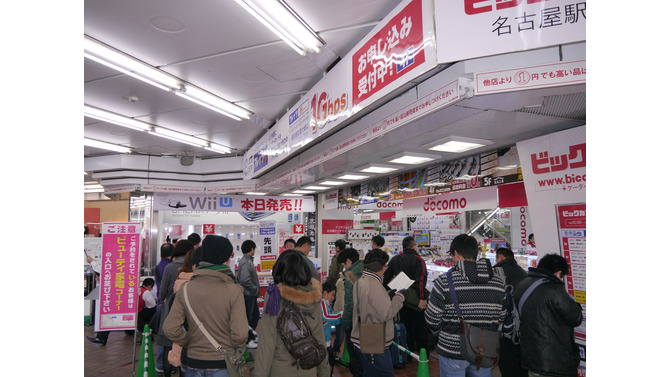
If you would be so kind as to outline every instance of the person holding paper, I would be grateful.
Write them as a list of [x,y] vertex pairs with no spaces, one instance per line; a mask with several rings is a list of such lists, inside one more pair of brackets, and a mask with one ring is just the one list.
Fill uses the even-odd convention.
[[384,330],[384,352],[379,354],[369,353],[365,354],[361,352],[364,377],[394,377],[390,348],[394,338],[393,318],[403,306],[407,290],[398,290],[392,300],[382,284],[385,268],[387,267],[388,255],[380,249],[373,249],[366,256],[363,263],[364,271],[361,277],[354,286],[353,293],[354,303],[352,317],[353,327],[351,333],[351,342],[361,351],[360,339],[367,336],[361,328],[361,323],[366,324],[373,323],[386,323]]
[[409,289],[408,294],[400,313],[400,321],[405,325],[407,332],[407,344],[410,351],[418,353],[422,347],[428,352],[428,330],[424,316],[424,312],[427,306],[428,292],[426,289],[427,274],[425,261],[418,254],[418,246],[413,236],[408,236],[403,239],[403,252],[393,258],[389,261],[387,270],[383,273],[383,282],[386,287],[398,274],[402,272],[410,279],[414,281]]

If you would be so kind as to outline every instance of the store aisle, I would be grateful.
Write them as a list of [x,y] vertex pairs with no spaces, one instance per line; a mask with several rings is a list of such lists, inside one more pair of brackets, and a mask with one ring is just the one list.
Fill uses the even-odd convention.
[[[84,343],[84,376],[89,377],[103,376],[106,377],[130,377],[134,375],[133,366],[133,336],[127,335],[122,331],[111,332],[106,346],[101,346],[86,340],[86,336],[96,336],[92,326],[84,326],[84,333],[82,339]],[[418,362],[412,362],[403,369],[396,369],[394,372],[396,377],[417,377]],[[429,365],[430,377],[439,376],[439,361],[435,358],[431,357],[429,361]],[[333,376],[351,376],[349,370],[335,365]],[[500,371],[496,368],[492,372],[492,377],[500,377]],[[139,351],[139,344],[135,348]],[[134,357],[138,360],[139,354]],[[251,350],[252,355],[256,350]],[[134,366],[137,368],[137,361]],[[171,376],[177,376],[177,373]],[[158,374],[159,377],[163,374]],[[154,344],[154,351],[156,347]]]

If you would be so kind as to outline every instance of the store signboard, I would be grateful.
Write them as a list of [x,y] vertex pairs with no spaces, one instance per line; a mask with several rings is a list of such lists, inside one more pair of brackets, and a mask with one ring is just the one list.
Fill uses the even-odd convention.
[[586,84],[586,60],[576,60],[578,61],[563,62],[551,64],[543,64],[519,68],[475,73],[475,95],[498,93],[521,90],[543,88],[566,85],[582,84]]
[[277,258],[278,254],[277,231],[277,223],[274,221],[261,221],[259,230],[260,238],[260,245],[257,245],[261,261],[260,265],[261,271],[271,271]]
[[204,193],[205,189],[201,187],[185,187],[181,186],[161,185],[141,185],[139,189],[143,192],[154,192],[159,193],[157,192],[172,193],[192,193],[196,194],[199,193]]
[[102,247],[100,281],[100,296],[96,303],[95,331],[124,330],[134,330],[136,325],[139,293],[140,293],[139,276],[141,246],[140,247],[142,227],[141,223],[103,223],[102,236]]
[[448,193],[439,195],[406,199],[403,206],[404,216],[430,216],[475,210],[483,210],[496,208],[498,204],[497,188],[493,187]]
[[215,234],[215,224],[203,224],[203,235]]
[[309,196],[301,197],[266,196],[240,195],[197,195],[165,193],[155,193],[154,210],[187,211],[216,211],[239,212],[313,212],[315,209],[314,197]]
[[[297,151],[333,129],[354,115],[437,65],[431,1],[427,0],[405,0],[372,30],[365,39],[358,43],[334,68],[300,99],[269,131],[245,153],[243,172],[245,180],[258,176],[289,157]],[[318,164],[323,160],[345,152],[346,146],[341,150],[328,150],[329,156],[318,156],[306,165]],[[365,135],[358,135],[354,142],[365,142],[369,137]]]
[[438,63],[446,63],[481,57],[559,45],[586,40],[586,0],[554,0],[548,1],[526,0],[435,0],[435,19]]
[[347,233],[347,229],[353,228],[354,222],[353,220],[328,219],[323,219],[321,226],[321,233],[325,235],[330,234],[343,235]]
[[429,12],[424,11],[424,7],[430,7],[431,3],[423,0],[405,1],[381,23],[375,29],[374,33],[358,44],[351,56],[352,76],[352,104],[362,108],[395,89],[420,73],[436,66],[433,44],[432,19]]
[[530,220],[530,216],[528,206],[522,206],[520,207],[511,207],[510,210],[511,224],[510,228],[511,236],[511,246],[514,251],[525,253],[526,247],[528,243],[528,236],[533,233],[532,224]]
[[586,126],[581,126],[517,143],[517,147],[522,170],[527,201],[533,225],[538,257],[560,249],[560,241],[558,235],[556,219],[545,214],[555,212],[555,205],[570,203],[584,203],[586,199]]

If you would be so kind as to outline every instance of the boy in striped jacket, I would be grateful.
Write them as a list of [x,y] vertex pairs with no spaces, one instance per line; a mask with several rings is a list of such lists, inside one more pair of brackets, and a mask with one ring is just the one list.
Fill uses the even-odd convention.
[[335,298],[336,290],[336,283],[327,279],[322,286],[322,297],[321,306],[325,336],[329,358],[329,362],[331,369],[331,377],[332,375],[333,367],[336,360],[339,355],[339,349],[333,350],[331,346],[331,326],[340,325],[342,314],[342,312],[333,313],[330,309]]

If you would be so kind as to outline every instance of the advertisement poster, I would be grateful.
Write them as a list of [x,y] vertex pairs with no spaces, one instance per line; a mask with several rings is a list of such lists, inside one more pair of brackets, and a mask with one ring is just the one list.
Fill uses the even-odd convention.
[[140,288],[139,286],[140,246],[142,227],[140,223],[103,223],[102,236],[102,252],[100,278],[100,296],[96,303],[95,331],[122,330],[134,330],[136,326],[137,312]]
[[315,206],[314,197],[308,196],[303,197],[261,196],[233,195],[211,195],[166,193],[155,193],[154,210],[185,211],[211,211],[242,212],[311,212],[315,211]]
[[261,262],[260,265],[262,271],[271,271],[277,258],[279,249],[277,241],[277,226],[275,221],[261,221],[259,231],[261,240],[260,241],[260,245],[258,245]]
[[556,206],[559,236],[561,240],[561,254],[568,261],[570,268],[570,272],[566,277],[566,284],[568,292],[574,299],[574,300],[582,305],[583,315],[583,319],[582,324],[575,329],[576,342],[580,350],[581,364],[580,362],[579,377],[586,376],[586,320],[587,316],[586,311],[586,203],[580,203],[578,204],[565,204]]
[[438,44],[438,63],[445,63],[486,56],[553,46],[586,40],[586,1],[572,0],[534,1],[503,0],[435,0],[435,13],[436,37]]

